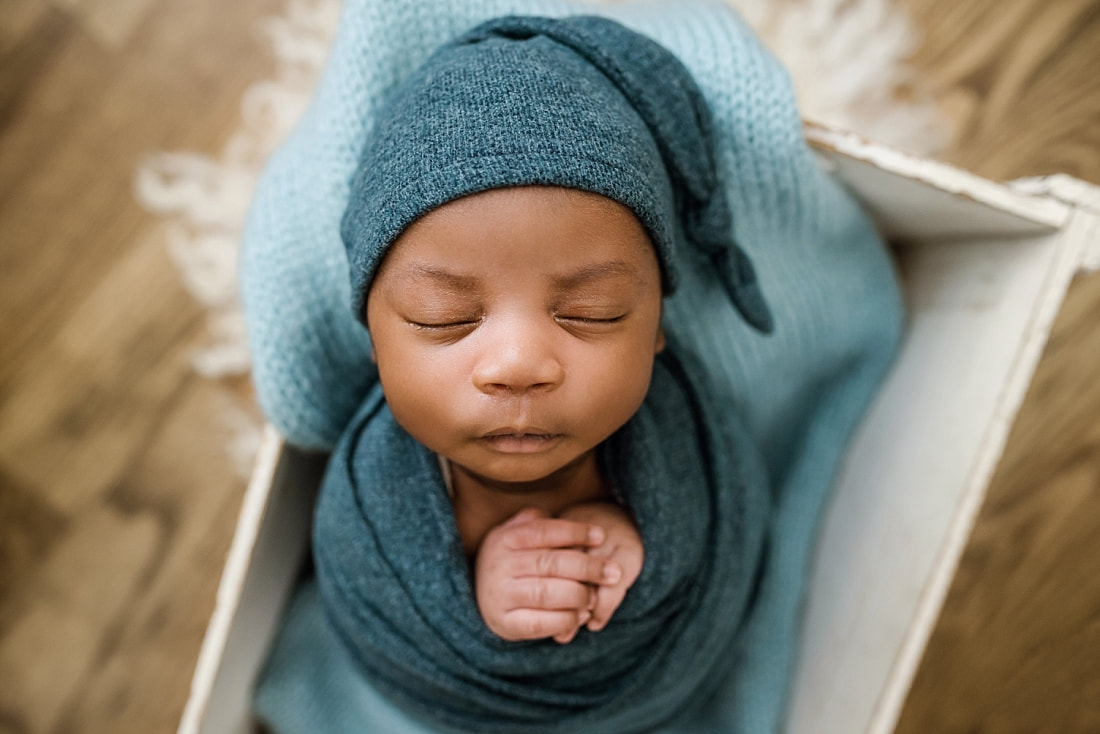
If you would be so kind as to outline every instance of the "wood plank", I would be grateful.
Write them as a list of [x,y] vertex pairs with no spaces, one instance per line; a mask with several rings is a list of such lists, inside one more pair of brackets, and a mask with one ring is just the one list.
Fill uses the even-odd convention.
[[147,433],[191,370],[186,353],[176,346],[200,325],[199,308],[189,302],[179,283],[158,231],[154,229],[104,277],[45,347],[23,362],[11,382],[18,387],[0,398],[0,458],[7,471],[26,483],[38,486],[40,498],[62,513],[77,513],[105,491],[147,442]]
[[141,156],[156,149],[215,149],[239,118],[239,101],[245,85],[271,70],[271,61],[257,48],[248,25],[260,12],[271,10],[276,0],[253,0],[225,5],[208,2],[164,2],[119,54],[104,49],[75,27],[52,15],[26,47],[25,55],[40,60],[0,69],[0,89],[8,90],[9,121],[0,131],[0,226],[8,242],[23,244],[0,249],[0,316],[4,338],[0,340],[0,389],[12,378],[11,369],[30,356],[23,353],[45,344],[150,220],[131,198],[132,176]]
[[0,711],[18,716],[19,728],[29,731],[53,731],[66,704],[96,675],[99,650],[104,641],[104,631],[127,616],[133,592],[149,569],[162,531],[152,513],[126,513],[102,504],[88,510],[70,533],[36,569],[34,580],[20,591],[25,598],[34,600],[0,637]]
[[1063,0],[1053,3],[975,0],[959,3],[949,0],[902,0],[918,27],[924,29],[924,40],[912,61],[956,116],[957,133],[944,158],[993,179],[1061,172],[1097,182],[1100,178],[1100,75],[1085,71],[1098,65],[1096,39],[1100,37],[1100,4],[1095,0]]
[[115,48],[122,46],[132,35],[136,27],[149,11],[154,0],[51,0],[57,5],[65,9],[77,18],[87,33],[102,45]]
[[67,516],[54,510],[48,503],[39,498],[34,488],[21,484],[0,465],[0,637],[4,633],[11,610],[10,600],[16,595],[16,590],[29,581],[29,572],[67,530],[69,523]]
[[224,418],[235,409],[233,398],[218,383],[192,376],[147,451],[123,475],[112,492],[109,503],[136,514],[152,513],[165,531],[160,538],[154,563],[129,596],[125,613],[118,617],[108,644],[101,646],[95,660],[96,672],[69,701],[60,720],[60,729],[94,734],[173,732],[186,700],[199,645],[213,607],[218,582],[243,495],[244,483],[225,448],[234,436]]
[[202,312],[183,291],[158,230],[132,200],[132,177],[141,154],[166,148],[216,151],[239,119],[239,100],[246,85],[273,72],[272,58],[258,45],[254,28],[259,15],[282,10],[282,0],[158,0],[125,37],[97,38],[86,17],[49,4],[1,39],[8,44],[0,71],[0,365],[0,531],[4,533],[0,569],[0,732],[171,731],[182,708],[244,484],[225,445],[236,438],[220,425],[246,387],[201,381],[187,362],[202,333]]
[[0,59],[4,59],[15,47],[19,46],[38,24],[49,7],[44,0],[6,0],[0,7]]

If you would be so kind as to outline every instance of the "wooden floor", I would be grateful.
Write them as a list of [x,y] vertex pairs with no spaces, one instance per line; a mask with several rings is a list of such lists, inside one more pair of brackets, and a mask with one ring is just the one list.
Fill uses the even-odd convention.
[[[228,434],[221,417],[247,387],[203,380],[189,368],[189,353],[205,339],[202,313],[180,287],[158,224],[136,206],[131,193],[133,172],[142,154],[163,149],[216,152],[238,121],[238,100],[247,83],[272,75],[273,62],[255,36],[256,19],[283,10],[283,0],[6,0],[0,6],[0,734],[170,732],[179,718],[244,486],[223,447]],[[903,714],[899,732],[1100,732],[1100,382],[1095,377],[1100,348],[1100,275],[1073,284]],[[1100,0],[901,0],[928,34],[915,60],[959,126],[946,158],[996,179],[1063,171],[1100,184]]]

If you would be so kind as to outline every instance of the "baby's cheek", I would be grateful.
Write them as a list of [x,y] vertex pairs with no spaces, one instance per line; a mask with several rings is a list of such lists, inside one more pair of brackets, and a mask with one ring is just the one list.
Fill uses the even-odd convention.
[[405,371],[387,375],[380,371],[383,391],[388,405],[399,425],[420,442],[436,450],[435,444],[437,440],[435,435],[447,424],[445,406],[440,397],[446,393],[412,371]]
[[605,386],[610,385],[615,387],[600,391],[600,394],[592,396],[593,405],[600,405],[602,413],[609,419],[613,417],[620,425],[628,420],[638,410],[645,398],[651,381],[651,366],[645,365],[644,360],[640,366],[637,360],[632,363],[621,363],[609,372],[601,382]]

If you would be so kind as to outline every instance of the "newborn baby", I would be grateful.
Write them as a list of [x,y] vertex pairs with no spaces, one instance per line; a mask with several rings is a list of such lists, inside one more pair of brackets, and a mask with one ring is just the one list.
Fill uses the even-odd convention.
[[[315,509],[312,574],[295,595],[257,693],[257,712],[279,734],[331,731],[539,733],[776,731],[781,721],[815,524],[844,446],[898,344],[900,301],[881,242],[858,206],[820,168],[804,144],[792,93],[783,72],[725,6],[703,2],[621,9],[680,47],[708,79],[720,126],[689,68],[659,43],[607,18],[496,17],[453,37],[455,17],[492,17],[483,3],[416,6],[352,2],[317,102],[261,189],[251,231],[290,244],[289,252],[247,248],[250,334],[266,358],[257,358],[257,383],[269,414],[292,439],[339,433]],[[350,274],[350,306],[312,308],[345,288]],[[761,260],[770,304],[739,241]],[[323,250],[338,228],[347,258]],[[357,340],[369,333],[374,366]]]
[[[341,226],[351,274],[353,311],[369,330],[380,380],[337,446],[319,498],[314,538],[319,588],[330,617],[376,685],[470,731],[549,726],[630,710],[637,695],[653,706],[709,675],[740,624],[738,610],[748,599],[763,534],[766,486],[755,472],[751,443],[739,439],[733,413],[705,405],[721,396],[694,352],[662,329],[663,300],[687,266],[702,269],[720,301],[762,332],[772,325],[751,264],[731,237],[730,215],[715,171],[708,109],[685,67],[662,46],[611,21],[588,16],[562,19],[512,17],[484,23],[441,49],[398,87],[370,133]],[[425,619],[422,636],[413,634],[409,619]],[[473,559],[473,578],[455,559]],[[464,601],[472,596],[479,621]]]
[[597,465],[596,448],[636,412],[649,388],[654,354],[662,348],[660,275],[656,253],[643,226],[627,207],[597,194],[565,188],[534,186],[489,190],[452,201],[418,219],[393,244],[373,281],[367,303],[367,320],[386,403],[402,428],[447,463],[455,519],[466,553],[475,558],[476,599],[487,626],[507,641],[550,637],[568,643],[583,624],[594,632],[605,625],[642,568],[643,550],[639,534]]

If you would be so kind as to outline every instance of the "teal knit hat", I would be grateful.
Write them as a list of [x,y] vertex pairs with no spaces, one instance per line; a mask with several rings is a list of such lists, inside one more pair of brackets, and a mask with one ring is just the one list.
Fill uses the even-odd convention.
[[580,15],[571,18],[505,17],[483,23],[438,50],[394,92],[369,135],[361,163],[351,183],[351,194],[341,227],[350,267],[354,313],[365,322],[365,296],[386,250],[405,228],[428,212],[452,200],[490,189],[528,185],[552,185],[584,190],[612,198],[631,209],[646,229],[657,251],[665,294],[673,292],[677,282],[677,253],[691,246],[711,260],[735,306],[750,325],[765,333],[772,331],[772,318],[747,255],[732,241],[732,220],[715,162],[709,108],[689,71],[672,53],[648,38],[608,19]]

